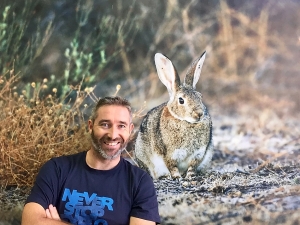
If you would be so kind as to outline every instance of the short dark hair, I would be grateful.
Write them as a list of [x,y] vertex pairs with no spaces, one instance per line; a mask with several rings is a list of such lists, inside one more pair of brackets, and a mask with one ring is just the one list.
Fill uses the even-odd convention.
[[107,96],[107,97],[100,98],[99,100],[94,107],[91,114],[90,119],[94,122],[98,115],[97,114],[98,109],[103,106],[108,105],[113,105],[122,106],[128,109],[130,116],[130,120],[132,120],[132,112],[130,103],[125,99],[118,96],[111,97]]

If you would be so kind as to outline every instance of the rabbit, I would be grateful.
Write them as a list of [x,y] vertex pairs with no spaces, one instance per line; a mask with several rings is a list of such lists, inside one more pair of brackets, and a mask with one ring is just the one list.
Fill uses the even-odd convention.
[[183,83],[180,82],[180,78],[175,68],[170,60],[165,56],[160,53],[156,53],[154,58],[157,71],[160,80],[167,88],[169,95],[169,101],[158,106],[149,111],[142,121],[137,136],[135,144],[135,158],[138,164],[149,172],[153,179],[158,179],[163,177],[172,178],[190,177],[197,173],[200,173],[206,170],[210,163],[213,155],[212,128],[212,121],[207,109],[202,100],[202,95],[195,90],[196,84],[199,80],[202,67],[206,55],[205,51],[201,57],[193,62],[186,75]]

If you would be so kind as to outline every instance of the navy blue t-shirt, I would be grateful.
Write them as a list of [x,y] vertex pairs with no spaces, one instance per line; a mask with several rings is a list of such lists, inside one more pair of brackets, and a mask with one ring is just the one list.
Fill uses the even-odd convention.
[[38,174],[33,188],[25,203],[35,202],[41,205],[46,209],[52,204],[56,207],[62,220],[75,224],[94,225],[104,225],[129,224],[129,219],[131,216],[160,223],[160,218],[158,212],[158,206],[156,192],[152,179],[146,172],[135,166],[122,158],[116,167],[110,170],[98,170],[90,168],[86,163],[86,152],[82,152],[73,155],[54,158],[45,163]]

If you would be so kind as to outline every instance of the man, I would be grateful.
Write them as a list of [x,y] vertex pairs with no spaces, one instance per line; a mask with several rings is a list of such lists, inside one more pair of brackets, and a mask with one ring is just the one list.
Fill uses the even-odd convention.
[[106,97],[99,100],[94,109],[88,124],[89,131],[91,135],[91,147],[87,152],[83,152],[68,156],[62,156],[49,160],[41,169],[37,177],[33,188],[25,204],[22,217],[22,225],[49,224],[66,224],[113,225],[117,224],[146,225],[160,223],[156,193],[152,180],[147,173],[123,159],[120,155],[125,148],[131,133],[134,127],[132,120],[131,109],[130,105],[126,100],[119,97]]

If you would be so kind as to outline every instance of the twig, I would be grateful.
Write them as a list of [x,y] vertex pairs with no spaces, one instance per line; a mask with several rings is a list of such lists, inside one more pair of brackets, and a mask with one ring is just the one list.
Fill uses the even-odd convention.
[[249,171],[249,172],[253,173],[257,173],[259,171],[271,162],[280,157],[286,154],[287,153],[286,151],[284,152],[278,153],[273,157],[270,159],[265,161],[260,165],[254,169]]
[[136,162],[126,149],[124,149],[124,150],[130,158],[135,164],[138,168],[139,166],[137,162]]
[[[254,169],[249,171],[252,173],[257,173],[259,171],[268,164],[273,161],[277,158],[278,158],[286,154],[288,152],[284,151],[286,152],[277,153],[275,156],[268,160],[263,163]],[[289,141],[288,141],[280,146],[279,149],[281,149],[291,143],[300,139],[300,137],[298,137],[293,139]]]

